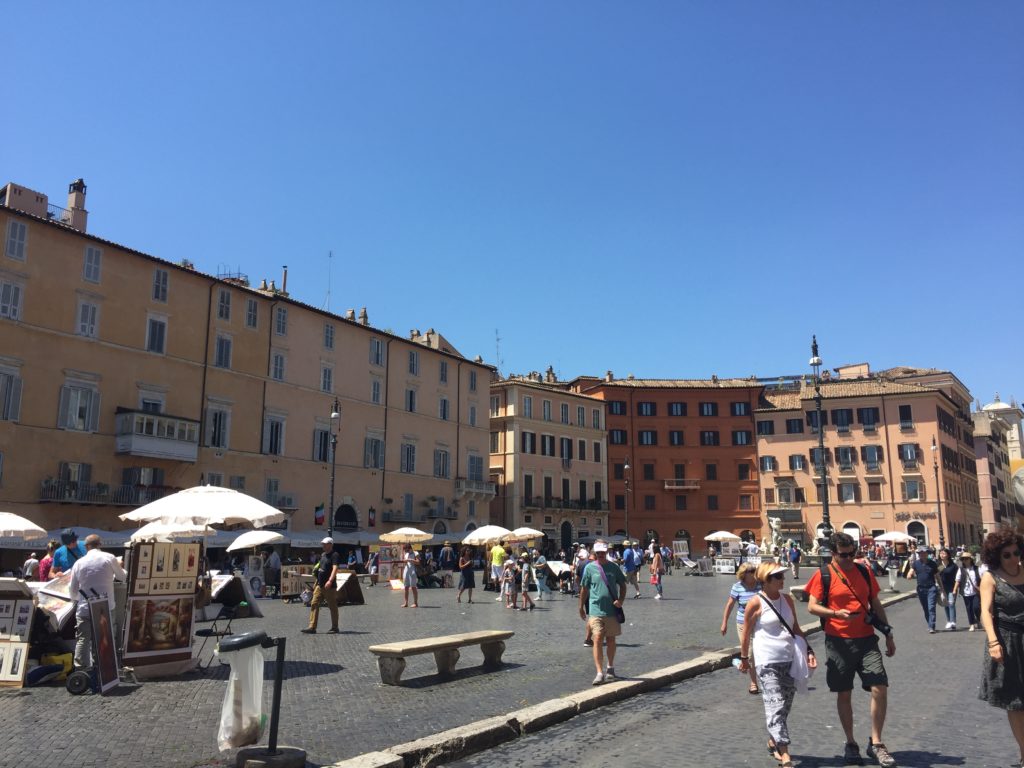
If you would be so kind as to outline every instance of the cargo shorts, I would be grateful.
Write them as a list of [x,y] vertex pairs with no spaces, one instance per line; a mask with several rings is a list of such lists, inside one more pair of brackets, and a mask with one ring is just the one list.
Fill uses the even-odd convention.
[[836,693],[853,690],[854,675],[859,675],[862,688],[868,690],[875,686],[888,686],[888,680],[878,642],[877,635],[859,638],[844,638],[826,635],[825,642],[827,658],[826,679],[829,690]]

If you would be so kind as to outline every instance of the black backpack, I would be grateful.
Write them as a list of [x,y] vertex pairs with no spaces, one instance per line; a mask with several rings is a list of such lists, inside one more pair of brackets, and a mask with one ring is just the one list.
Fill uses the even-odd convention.
[[[828,565],[824,564],[819,567],[823,598],[820,602],[822,606],[827,607],[828,603],[831,581],[831,569]],[[870,603],[871,597],[871,581],[869,571],[864,565],[855,562],[854,564],[861,574],[868,587],[868,600]],[[824,630],[826,621],[828,617],[820,617],[821,625]],[[868,606],[864,606],[865,610],[869,610]]]

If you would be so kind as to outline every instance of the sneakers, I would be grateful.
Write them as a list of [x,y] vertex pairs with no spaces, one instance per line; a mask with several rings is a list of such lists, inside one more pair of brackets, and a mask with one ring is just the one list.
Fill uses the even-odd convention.
[[583,643],[584,647],[593,647],[594,644],[593,641],[586,641]]
[[948,631],[949,630],[954,626],[951,622],[947,622],[945,625],[944,629]]
[[301,633],[306,634],[316,634],[317,629],[313,628],[305,628],[301,630]]
[[612,679],[617,679],[618,676],[616,675],[615,670],[613,666],[608,666],[605,672],[605,680]]
[[654,597],[654,599],[658,600],[662,599],[662,595],[660,594],[656,594]]
[[950,624],[948,628],[950,631],[957,631],[957,626],[955,622],[950,622]]
[[977,631],[977,625],[973,624],[969,626],[969,632],[973,632]]
[[869,737],[869,742],[866,751],[867,756],[876,761],[881,768],[896,768],[897,764],[895,760],[888,751],[884,744],[880,743],[873,743]]
[[856,765],[860,766],[864,764],[859,749],[859,745],[855,743],[849,742],[845,744],[843,757],[844,765]]
[[605,682],[605,675],[602,673],[597,673],[597,674],[592,682],[592,685],[599,685]]
[[929,628],[928,633],[931,634],[935,634],[936,630],[933,628]]

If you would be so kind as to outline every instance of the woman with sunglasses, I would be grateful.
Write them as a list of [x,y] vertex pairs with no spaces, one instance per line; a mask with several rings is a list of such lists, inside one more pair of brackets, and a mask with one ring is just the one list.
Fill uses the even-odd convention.
[[[792,768],[794,764],[789,753],[790,739],[787,720],[797,688],[797,681],[793,673],[795,667],[802,667],[802,680],[809,675],[808,669],[813,669],[817,666],[813,651],[806,645],[806,638],[797,621],[795,606],[791,597],[781,592],[788,566],[766,561],[757,567],[756,576],[762,587],[761,593],[748,599],[741,638],[740,672],[746,672],[749,668],[751,655],[756,656],[769,740],[767,749],[783,768]],[[806,667],[802,665],[803,657],[806,653]]]
[[987,644],[979,697],[994,706],[1007,710],[1009,723],[1019,750],[1018,768],[1024,763],[1024,571],[1021,560],[1021,553],[1024,548],[1024,536],[1010,529],[1003,529],[988,534],[983,545],[982,558],[988,569],[982,576],[980,588],[981,600],[981,621],[987,636]]

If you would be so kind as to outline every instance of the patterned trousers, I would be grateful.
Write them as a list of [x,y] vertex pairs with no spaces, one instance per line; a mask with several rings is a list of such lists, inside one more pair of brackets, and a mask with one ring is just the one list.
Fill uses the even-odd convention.
[[790,662],[768,664],[757,667],[763,699],[767,729],[770,736],[776,745],[788,745],[790,741],[787,721],[796,690],[795,682],[790,673]]

